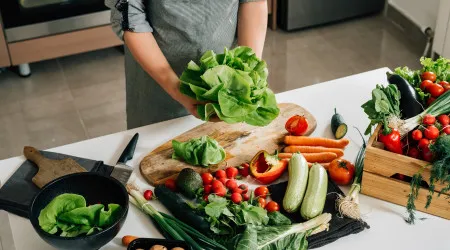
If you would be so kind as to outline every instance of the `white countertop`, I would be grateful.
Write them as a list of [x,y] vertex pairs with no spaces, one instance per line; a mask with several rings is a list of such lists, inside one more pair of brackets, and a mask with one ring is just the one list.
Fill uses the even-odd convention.
[[[404,223],[405,208],[400,206],[362,195],[360,201],[364,218],[371,228],[360,233],[342,238],[319,249],[333,250],[344,249],[366,250],[391,249],[401,250],[426,249],[434,250],[443,249],[450,249],[450,221],[426,214],[418,212],[418,216],[428,218],[417,223],[414,227]],[[360,106],[371,97],[371,91],[377,84],[386,83],[386,74],[388,67],[371,71],[303,88],[277,94],[277,101],[295,103],[305,108],[315,116],[318,124],[313,136],[323,136],[331,138],[330,120],[335,108],[342,114],[349,126],[349,131],[347,137],[351,142],[345,151],[345,158],[354,161],[358,150],[362,143],[359,135],[353,127],[355,126],[364,131],[369,122]],[[134,158],[127,164],[136,167],[132,178],[143,188],[149,187],[140,175],[138,168],[139,163],[144,156],[158,146],[178,135],[202,123],[193,117],[189,116],[80,142],[55,148],[48,150],[101,161],[113,165],[117,160],[122,150],[135,132],[139,132],[140,136]],[[146,215],[130,204],[129,214],[123,227],[117,237],[102,249],[125,249],[121,244],[121,236],[126,235],[134,235],[142,237],[161,237]],[[12,214],[8,214],[15,247],[16,250],[29,249],[37,250],[46,249],[53,249],[37,235],[28,220]],[[25,160],[24,156],[20,156],[0,161],[0,182],[4,183]],[[165,211],[163,207],[156,203],[155,208]],[[347,192],[348,188],[343,188],[343,192]]]

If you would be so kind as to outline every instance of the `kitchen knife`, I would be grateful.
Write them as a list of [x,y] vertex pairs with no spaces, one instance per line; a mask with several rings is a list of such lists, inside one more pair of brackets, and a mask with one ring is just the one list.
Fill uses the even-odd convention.
[[119,181],[124,185],[126,185],[134,169],[127,165],[126,166],[126,162],[132,159],[134,154],[139,135],[137,132],[132,138],[122,153],[117,163],[114,167],[112,171],[111,176]]

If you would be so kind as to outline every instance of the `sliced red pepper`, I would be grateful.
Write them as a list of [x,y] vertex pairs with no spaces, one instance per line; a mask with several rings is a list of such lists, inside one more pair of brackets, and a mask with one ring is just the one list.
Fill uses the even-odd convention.
[[395,153],[401,154],[403,153],[401,139],[400,133],[395,129],[391,129],[390,133],[386,134],[385,134],[384,130],[383,132],[379,134],[379,141],[383,143],[387,150],[388,150]]
[[286,169],[288,164],[288,159],[284,159],[280,160],[276,155],[271,155],[265,151],[260,151],[255,155],[250,164],[250,171],[252,175],[257,180],[263,184],[267,184],[271,183],[280,177]]

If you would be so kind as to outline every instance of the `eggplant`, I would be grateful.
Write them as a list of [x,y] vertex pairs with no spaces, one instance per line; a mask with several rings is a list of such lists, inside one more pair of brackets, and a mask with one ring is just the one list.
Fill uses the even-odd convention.
[[416,91],[407,80],[400,76],[396,74],[392,74],[387,71],[387,78],[389,83],[396,85],[401,94],[400,104],[400,108],[402,116],[401,119],[407,119],[415,116],[419,114],[424,110],[422,106]]

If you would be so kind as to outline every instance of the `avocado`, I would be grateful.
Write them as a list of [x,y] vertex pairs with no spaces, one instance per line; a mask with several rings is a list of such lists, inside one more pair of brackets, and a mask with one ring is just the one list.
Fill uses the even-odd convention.
[[186,197],[191,198],[195,198],[196,193],[198,189],[202,187],[202,183],[203,183],[201,176],[191,168],[184,168],[179,174],[177,179],[176,182],[177,187]]

